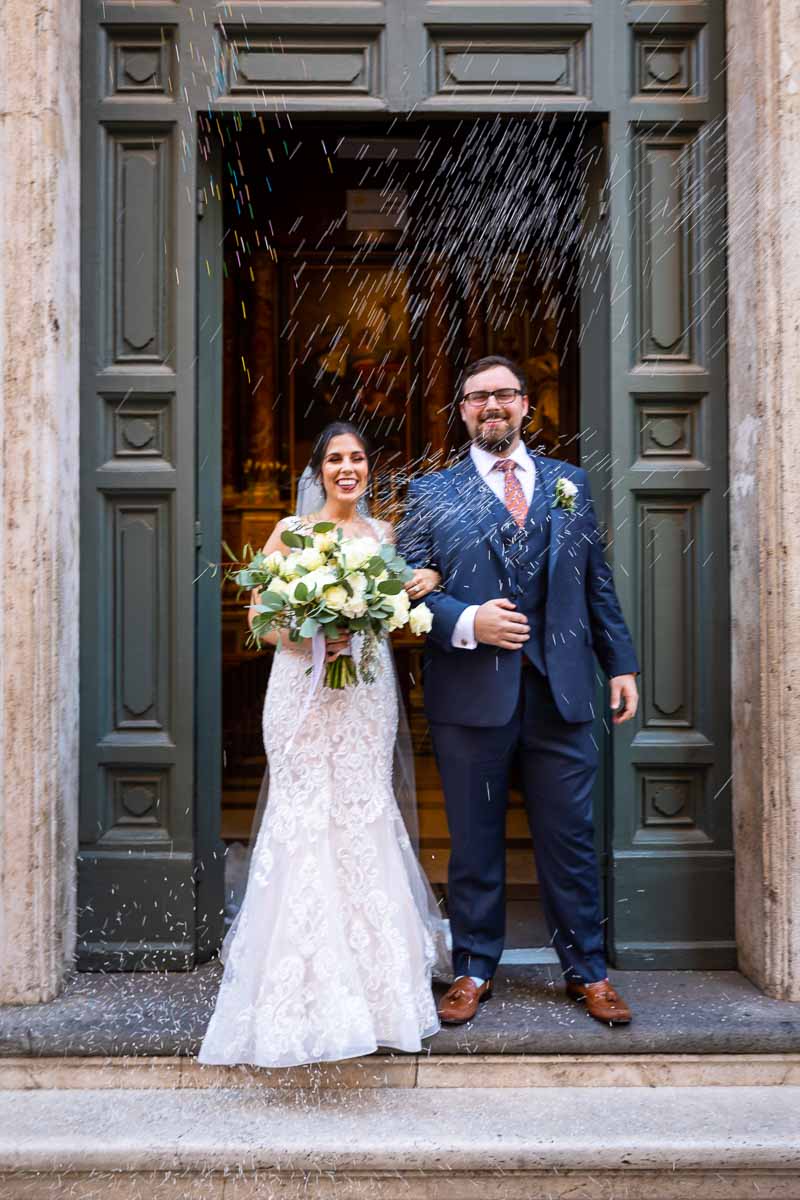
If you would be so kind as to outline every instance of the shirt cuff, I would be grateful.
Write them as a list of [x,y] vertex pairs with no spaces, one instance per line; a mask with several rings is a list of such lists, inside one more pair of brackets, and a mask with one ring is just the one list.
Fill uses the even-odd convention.
[[451,645],[457,649],[474,650],[478,645],[475,635],[475,618],[479,605],[473,605],[465,608],[459,617],[454,627],[451,639]]

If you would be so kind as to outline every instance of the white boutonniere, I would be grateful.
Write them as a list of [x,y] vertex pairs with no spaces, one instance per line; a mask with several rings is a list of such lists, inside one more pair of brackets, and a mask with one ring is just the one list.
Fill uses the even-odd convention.
[[566,477],[562,476],[557,481],[555,491],[555,507],[559,507],[564,509],[568,512],[574,512],[578,489],[577,485]]

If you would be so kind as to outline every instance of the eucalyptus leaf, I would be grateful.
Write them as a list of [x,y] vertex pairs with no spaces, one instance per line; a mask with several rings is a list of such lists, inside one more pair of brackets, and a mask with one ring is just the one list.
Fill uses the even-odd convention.
[[391,562],[396,556],[396,550],[391,544],[382,544],[379,549],[379,554],[385,563]]
[[276,612],[285,606],[285,597],[276,592],[264,591],[261,596],[261,604],[259,607],[266,611]]
[[290,530],[284,530],[281,534],[281,539],[286,546],[295,549],[302,549],[305,543],[302,536]]
[[294,592],[294,598],[301,603],[306,602],[309,598],[309,589],[304,583],[300,582],[296,585]]
[[378,591],[384,595],[398,595],[403,589],[403,584],[398,580],[388,579],[377,584]]
[[300,627],[299,632],[299,636],[302,638],[310,638],[320,629],[320,622],[309,616],[304,621]]
[[368,575],[374,577],[382,573],[386,568],[386,561],[381,557],[376,555],[368,561],[362,569]]
[[313,532],[316,534],[322,534],[330,532],[336,528],[335,523],[331,522],[321,522],[313,525]]

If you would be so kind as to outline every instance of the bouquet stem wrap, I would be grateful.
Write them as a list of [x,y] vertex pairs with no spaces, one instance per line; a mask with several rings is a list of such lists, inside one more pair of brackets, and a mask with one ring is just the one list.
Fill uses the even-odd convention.
[[325,686],[334,690],[338,690],[356,683],[358,678],[358,674],[355,662],[350,654],[341,654],[333,661],[327,664],[325,675]]

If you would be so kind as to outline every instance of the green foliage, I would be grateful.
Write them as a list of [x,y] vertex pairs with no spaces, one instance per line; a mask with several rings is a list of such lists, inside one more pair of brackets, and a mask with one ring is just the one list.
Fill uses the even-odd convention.
[[266,591],[261,593],[261,602],[259,606],[260,611],[276,612],[284,608],[286,602],[286,598],[275,592]]
[[[357,571],[368,580],[364,590],[362,578],[357,588],[351,580],[356,572],[343,566],[341,559],[345,539],[341,529],[330,522],[319,522],[313,528],[314,536],[333,533],[335,540],[331,550],[320,552],[330,583],[304,582],[312,571],[298,564],[292,564],[291,576],[294,580],[292,599],[270,588],[277,577],[262,550],[253,553],[248,545],[238,561],[233,559],[227,578],[236,582],[240,590],[257,590],[260,594],[254,610],[248,644],[261,648],[263,636],[277,630],[283,630],[294,644],[322,632],[327,639],[350,633],[360,635],[363,640],[358,670],[351,655],[341,655],[332,663],[326,664],[325,685],[336,688],[355,683],[359,677],[366,682],[374,681],[379,643],[386,634],[386,622],[395,615],[391,598],[397,596],[413,573],[392,545],[382,544]],[[349,617],[328,607],[324,590],[333,584],[343,587],[349,599],[363,599],[366,610],[359,616]],[[314,547],[314,537],[290,528],[282,531],[281,538],[288,552]]]

